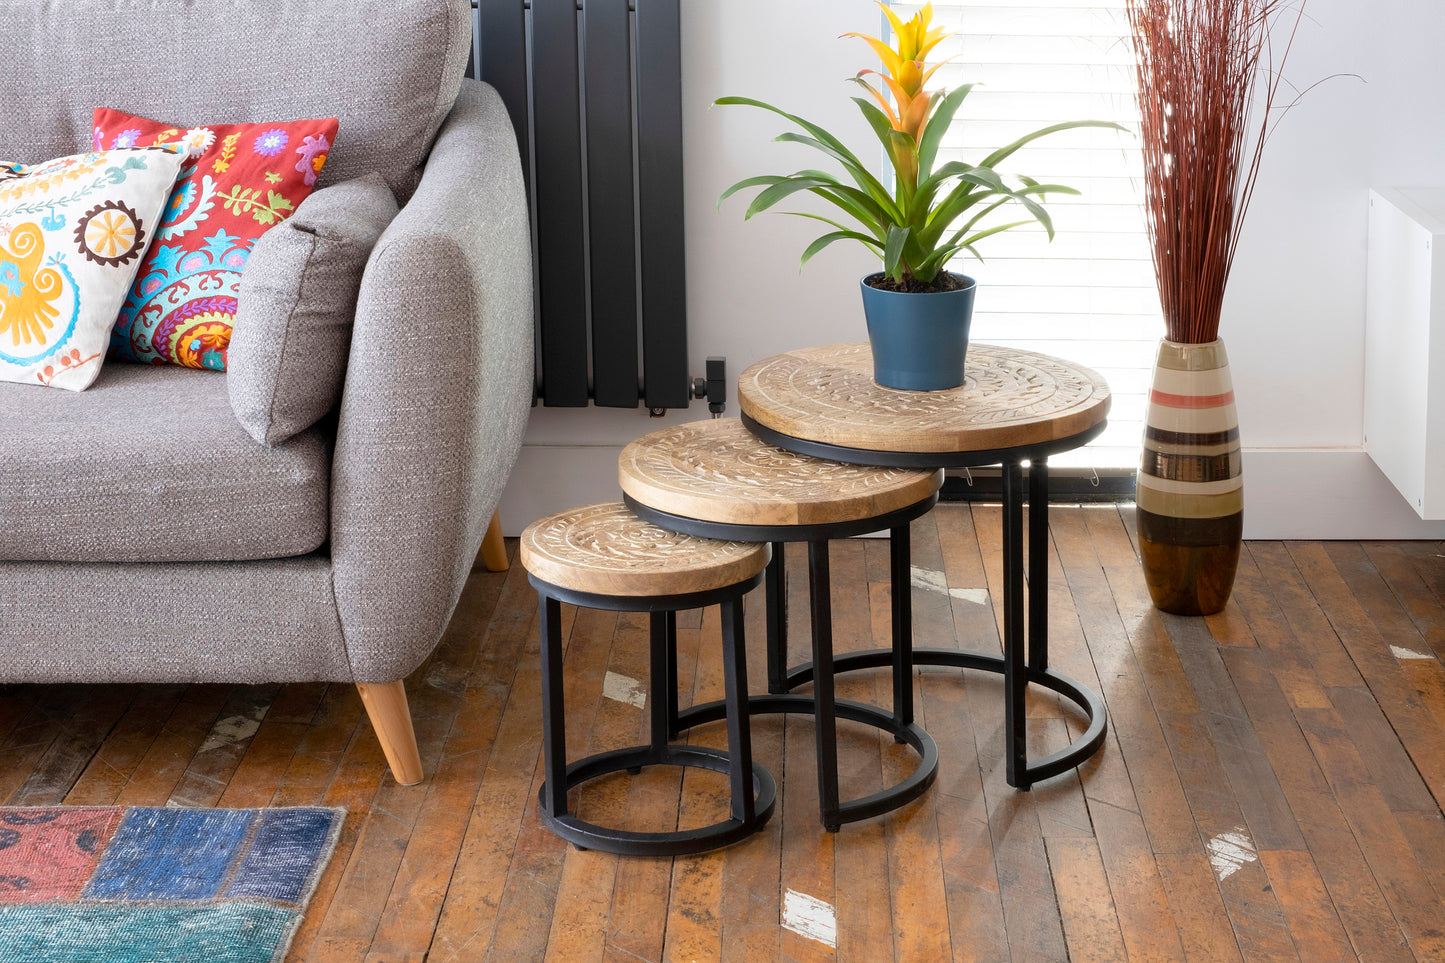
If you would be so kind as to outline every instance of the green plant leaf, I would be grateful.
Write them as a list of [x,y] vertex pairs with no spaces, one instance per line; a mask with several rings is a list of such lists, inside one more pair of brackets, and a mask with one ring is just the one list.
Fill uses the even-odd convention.
[[[760,175],[739,181],[728,188],[719,196],[717,203],[719,210],[722,202],[741,190],[756,186],[770,186],[786,179],[788,175]],[[812,172],[799,172],[803,174]]]
[[865,229],[881,239],[886,233],[886,225],[893,222],[887,212],[883,211],[870,196],[859,190],[845,185],[840,185],[832,188],[815,188],[813,193],[823,198],[852,217]]
[[988,167],[979,166],[958,175],[959,180],[982,187],[993,193],[1003,194],[1012,192],[1000,175]]
[[[906,211],[910,205],[913,192],[905,177],[906,172],[916,171],[916,161],[914,157],[915,144],[907,135],[893,128],[887,116],[873,104],[863,98],[853,97],[853,102],[857,104],[876,136],[882,144],[898,179],[901,188],[907,185],[909,189],[899,191],[902,210]],[[851,78],[861,83],[857,78]]]
[[756,107],[776,114],[788,120],[812,135],[812,139],[793,134],[784,134],[775,139],[781,141],[805,143],[832,156],[845,166],[861,187],[880,201],[892,205],[891,198],[881,185],[843,143],[821,126],[762,101],[743,97],[723,97],[714,101],[714,105],[736,105]]
[[[785,183],[797,183],[799,179],[809,179],[817,182],[804,188],[823,198],[857,221],[865,229],[881,237],[883,233],[882,222],[888,220],[887,215],[868,194],[841,182],[832,174],[817,170],[803,170],[791,175],[764,175],[748,178],[733,185],[724,192],[718,203],[740,190],[756,186],[764,186],[770,189]],[[761,210],[753,210],[763,197],[761,191],[748,210],[745,219],[749,219]],[[782,197],[775,197],[762,202],[765,208],[776,203]]]
[[1030,225],[1033,221],[1021,220],[991,227],[976,233],[963,240],[957,242],[958,246],[972,247],[981,239],[1019,227]]
[[[852,97],[851,100],[858,105],[865,118],[879,140],[886,143],[889,135],[894,129],[891,122],[885,114],[873,103],[860,97]],[[850,79],[867,87],[861,79],[855,77]]]
[[902,132],[895,131],[890,138],[886,151],[894,168],[894,194],[899,213],[896,221],[901,225],[907,225],[911,223],[916,205],[916,181],[917,177],[916,146],[912,139]]
[[[790,216],[809,219],[830,225],[839,231],[855,231],[856,229],[826,217],[808,212],[796,211],[783,211],[778,213]],[[881,241],[876,238],[869,237],[870,241],[879,244],[881,251]]]
[[1016,198],[1035,218],[1045,229],[1051,242],[1054,237],[1054,229],[1051,217],[1043,206],[1031,198],[1018,194]]
[[900,261],[905,243],[910,233],[909,228],[890,225],[883,254],[884,270],[888,275],[896,280],[901,280],[903,273]]
[[755,215],[767,210],[780,201],[796,193],[821,187],[829,187],[837,184],[836,178],[794,177],[786,178],[760,192],[749,205],[744,216],[745,220],[749,220]]
[[842,165],[855,182],[896,220],[903,219],[890,194],[870,171],[850,152],[844,148],[836,150],[816,139],[792,132],[786,132],[773,139],[778,142],[797,143],[812,147],[832,156]]
[[1067,130],[1085,128],[1110,128],[1127,132],[1126,128],[1112,122],[1098,121],[1076,121],[1051,125],[1026,135],[989,155],[980,163],[979,167],[992,168],[1029,143],[1045,136]]
[[954,160],[944,165],[927,177],[920,181],[914,200],[914,209],[924,208],[930,215],[937,193],[949,179],[972,169],[972,165]]
[[880,254],[884,253],[883,248],[875,239],[854,231],[842,230],[821,236],[809,245],[802,255],[800,266],[804,265],[815,255],[833,243],[840,240],[854,240],[859,241],[872,248]]
[[927,184],[935,184],[940,185],[949,179],[972,170],[973,165],[958,161],[951,161],[940,167],[926,178],[920,181],[920,190]]
[[[957,217],[981,202],[997,196],[997,192],[990,190],[981,190],[973,180],[961,180],[956,184],[945,198],[936,204],[928,223],[928,232],[935,238],[939,237]],[[967,173],[974,173],[972,167]]]
[[[1009,202],[1010,198],[1003,197],[989,204],[975,214],[961,226],[949,241],[949,245],[956,245],[986,216]],[[1024,224],[1033,222],[1020,222]]]
[[1030,195],[1036,195],[1041,198],[1046,194],[1060,194],[1076,196],[1081,196],[1081,192],[1074,188],[1059,184],[1039,184],[1035,183],[1016,192],[1019,196]]
[[915,276],[924,279],[926,274],[928,280],[932,280],[937,274],[959,249],[962,245],[952,245],[954,246],[941,248],[937,250],[915,270]]
[[940,144],[956,112],[976,84],[969,83],[961,86],[948,93],[932,108],[919,145],[919,176],[922,181],[929,177]]

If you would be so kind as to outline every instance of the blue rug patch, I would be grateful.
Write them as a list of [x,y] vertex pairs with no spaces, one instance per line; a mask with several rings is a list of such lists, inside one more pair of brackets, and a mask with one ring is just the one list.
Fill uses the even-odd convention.
[[137,808],[126,813],[82,898],[101,900],[191,900],[211,898],[219,892],[250,829],[255,811],[241,810]]
[[120,904],[39,904],[0,905],[0,960],[34,963],[154,963],[158,961],[194,961],[198,963],[272,963],[284,940],[287,944],[302,916],[287,909],[256,903],[155,907]]
[[313,869],[322,853],[328,849],[335,815],[327,810],[290,809],[261,811],[254,838],[225,894],[229,898],[258,897],[293,903],[302,897],[309,885]]

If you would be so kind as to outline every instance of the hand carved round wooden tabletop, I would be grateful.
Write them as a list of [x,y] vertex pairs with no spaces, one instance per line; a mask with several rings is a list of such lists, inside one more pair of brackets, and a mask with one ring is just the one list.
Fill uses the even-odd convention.
[[658,511],[711,522],[747,525],[799,525],[826,524],[874,517],[911,506],[935,493],[942,484],[942,470],[866,467],[835,462],[792,453],[760,441],[735,418],[693,422],[650,433],[626,446],[619,460],[619,481],[624,492],[641,504]]
[[769,545],[711,539],[674,533],[638,519],[620,501],[578,508],[548,516],[528,526],[520,538],[520,559],[526,570],[545,582],[574,591],[620,596],[663,596],[705,592],[737,584],[763,571],[771,557]]
[[1068,438],[1103,423],[1110,408],[1110,388],[1098,374],[1086,367],[1039,353],[978,343],[968,346],[965,384],[942,391],[905,391],[879,386],[872,378],[872,354],[866,342],[807,348],[778,355],[748,367],[739,377],[738,394],[742,412],[762,426],[785,435],[819,443],[866,450],[921,453],[982,451],[1039,444]]

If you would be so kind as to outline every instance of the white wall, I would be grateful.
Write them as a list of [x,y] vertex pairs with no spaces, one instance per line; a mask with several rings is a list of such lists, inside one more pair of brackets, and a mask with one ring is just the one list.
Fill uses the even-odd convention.
[[[1445,4],[1430,0],[1310,0],[1290,57],[1287,78],[1301,88],[1337,72],[1360,75],[1329,80],[1308,93],[1282,121],[1271,140],[1235,264],[1221,330],[1231,357],[1246,454],[1247,538],[1445,537],[1445,524],[1423,524],[1363,452],[1362,424],[1366,213],[1369,186],[1445,185]],[[834,39],[850,29],[876,33],[881,17],[870,0],[684,0],[682,27],[688,308],[694,373],[701,375],[707,355],[727,355],[730,377],[762,357],[805,345],[864,339],[857,279],[873,266],[866,252],[835,245],[799,272],[798,256],[817,231],[802,219],[768,216],[744,224],[740,197],[715,210],[717,194],[738,178],[818,165],[804,149],[769,142],[784,126],[760,110],[710,107],[719,95],[750,95],[800,113],[859,145],[872,143],[843,82],[867,56],[860,41]],[[509,535],[541,515],[579,503],[617,497],[614,460],[622,444],[675,419],[706,417],[705,405],[656,421],[642,411],[535,408],[524,452],[501,507]]]

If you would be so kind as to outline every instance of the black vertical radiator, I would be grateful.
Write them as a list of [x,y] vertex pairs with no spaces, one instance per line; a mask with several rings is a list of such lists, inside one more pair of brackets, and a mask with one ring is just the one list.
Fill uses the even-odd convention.
[[686,408],[695,391],[688,372],[684,262],[680,29],[679,0],[474,0],[474,51],[469,73],[493,85],[503,98],[517,133],[531,202],[537,290],[537,398],[543,405]]

